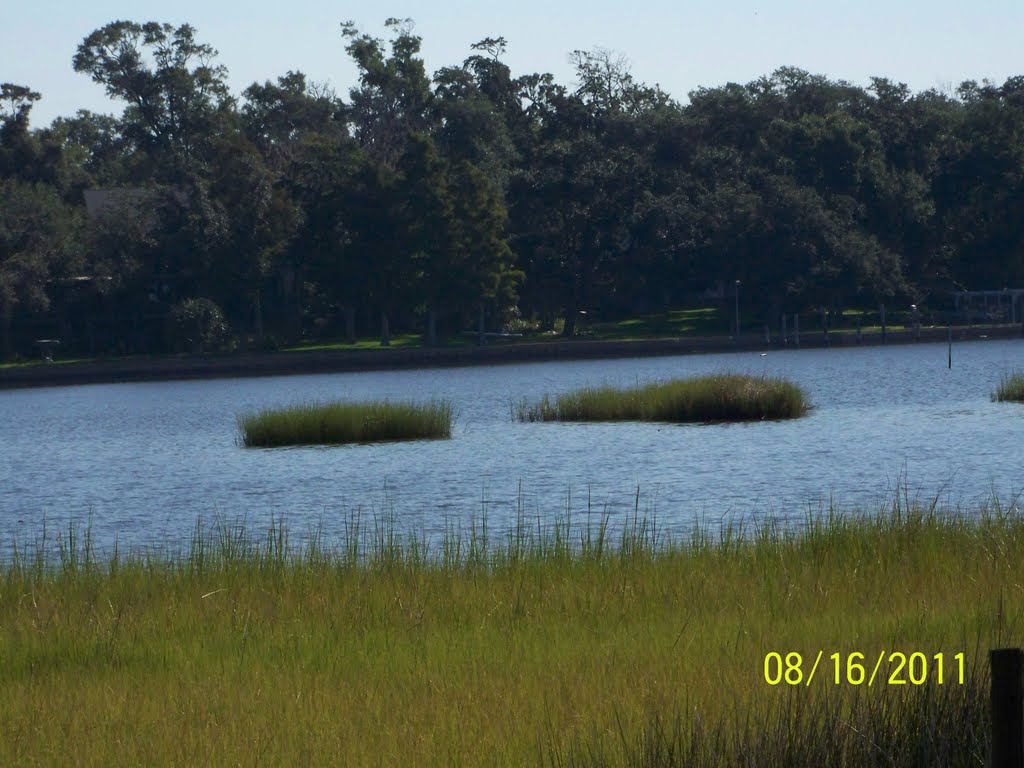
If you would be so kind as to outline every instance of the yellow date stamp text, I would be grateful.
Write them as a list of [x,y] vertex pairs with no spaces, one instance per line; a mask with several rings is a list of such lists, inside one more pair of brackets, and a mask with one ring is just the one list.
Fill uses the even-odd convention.
[[883,649],[876,653],[867,654],[860,652],[834,652],[828,655],[824,649],[806,656],[794,651],[786,652],[772,651],[765,654],[763,672],[765,682],[770,685],[809,686],[816,679],[835,685],[868,686],[879,685],[902,686],[943,685],[950,684],[961,685],[965,684],[965,652],[955,654],[893,651]]

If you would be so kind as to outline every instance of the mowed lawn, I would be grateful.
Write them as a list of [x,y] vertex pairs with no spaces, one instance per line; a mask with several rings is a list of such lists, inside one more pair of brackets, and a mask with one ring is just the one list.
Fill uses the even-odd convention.
[[[641,524],[624,534],[529,533],[531,526],[486,540],[481,529],[430,550],[383,535],[351,541],[328,553],[315,547],[290,547],[279,527],[255,542],[234,530],[196,539],[185,555],[97,558],[80,542],[66,542],[63,559],[21,554],[0,570],[0,765],[622,765],[861,764],[858,749],[886,757],[880,764],[909,764],[899,752],[947,756],[949,764],[969,764],[972,751],[984,758],[987,648],[1021,642],[1024,525],[1016,511],[984,510],[952,517],[897,505],[877,517],[810,519],[799,534],[774,527],[698,534],[686,542],[666,542]],[[945,684],[938,686],[933,663],[925,685],[883,685],[889,663],[871,689],[847,683],[846,653],[864,652],[869,671],[880,651],[946,655]],[[765,654],[800,652],[803,678],[820,650],[824,658],[811,685],[767,684]],[[843,653],[843,683],[836,687],[829,655]],[[965,652],[966,685],[958,685],[953,655]]]

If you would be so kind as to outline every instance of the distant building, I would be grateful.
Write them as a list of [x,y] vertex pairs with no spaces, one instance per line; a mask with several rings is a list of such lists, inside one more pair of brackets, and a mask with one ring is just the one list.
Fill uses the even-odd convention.
[[156,190],[151,188],[127,188],[103,189],[88,189],[83,191],[83,195],[87,213],[90,218],[113,214],[127,206],[136,206],[156,196]]

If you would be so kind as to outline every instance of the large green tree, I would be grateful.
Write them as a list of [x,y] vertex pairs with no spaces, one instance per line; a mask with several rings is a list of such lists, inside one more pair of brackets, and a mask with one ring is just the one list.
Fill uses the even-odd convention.
[[[54,187],[38,182],[27,182],[13,178],[0,180],[0,357],[9,359],[15,352],[28,353],[31,342],[30,338],[13,339],[11,331],[16,318],[28,325],[28,321],[50,309],[51,300],[50,281],[53,276],[68,273],[68,261],[75,258],[76,215],[74,211],[64,204]],[[45,322],[39,328],[46,330]]]
[[226,83],[227,68],[214,62],[218,51],[196,39],[196,30],[187,23],[176,27],[166,23],[115,21],[91,33],[79,46],[73,58],[74,69],[89,76],[104,87],[108,95],[127,103],[121,122],[122,134],[134,144],[150,153],[162,180],[174,182],[194,164],[202,161],[224,119],[232,114],[234,103]]
[[391,32],[390,42],[361,33],[351,21],[342,24],[342,34],[348,42],[346,50],[358,69],[359,85],[349,91],[350,102],[344,108],[345,118],[370,157],[393,168],[404,151],[409,135],[430,131],[433,94],[420,53],[421,38],[413,33],[413,25],[410,19],[389,18],[384,24]]

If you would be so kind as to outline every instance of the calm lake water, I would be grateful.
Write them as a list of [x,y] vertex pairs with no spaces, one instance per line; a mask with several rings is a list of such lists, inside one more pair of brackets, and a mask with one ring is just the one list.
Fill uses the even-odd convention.
[[[636,505],[663,530],[685,532],[695,523],[776,518],[797,521],[833,502],[843,509],[876,508],[900,488],[925,501],[937,496],[943,506],[972,508],[994,496],[1010,507],[1024,488],[1024,405],[992,403],[989,396],[1003,374],[1024,367],[1024,340],[956,343],[949,371],[945,344],[730,354],[226,380],[99,385],[0,392],[0,546],[34,541],[45,522],[49,533],[87,522],[100,547],[187,546],[198,520],[243,522],[251,533],[282,519],[294,539],[319,528],[327,540],[335,539],[358,510],[366,528],[374,518],[389,517],[398,531],[430,537],[486,516],[491,527],[502,531],[518,514],[547,523],[570,511],[575,523],[608,515],[613,523],[623,521]],[[517,424],[511,420],[511,402],[594,384],[630,384],[686,375],[728,371],[785,376],[805,386],[815,407],[808,417],[795,421],[718,425],[614,424]],[[425,399],[450,398],[458,414],[452,440],[336,447],[244,449],[237,445],[236,414],[252,409],[328,399]]]

